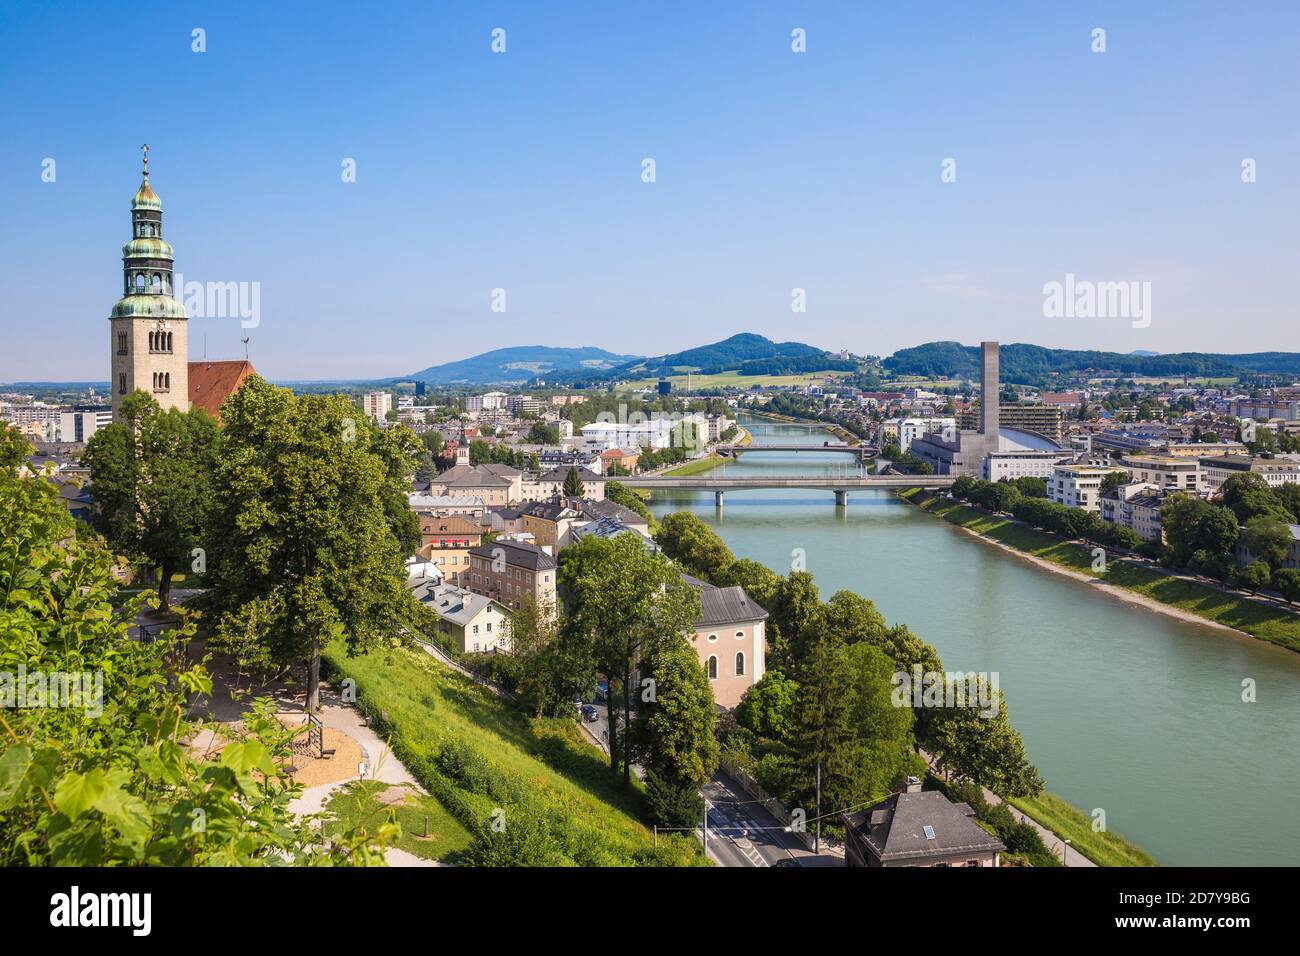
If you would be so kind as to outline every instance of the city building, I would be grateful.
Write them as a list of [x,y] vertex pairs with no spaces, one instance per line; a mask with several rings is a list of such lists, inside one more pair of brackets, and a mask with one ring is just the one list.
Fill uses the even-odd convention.
[[1265,458],[1235,455],[1220,457],[1206,457],[1199,459],[1203,475],[1203,489],[1212,494],[1217,494],[1223,483],[1232,475],[1249,473],[1259,475],[1271,488],[1290,483],[1300,483],[1300,463],[1282,458]]
[[453,585],[428,582],[417,585],[411,592],[420,603],[432,610],[438,617],[438,630],[461,654],[511,651],[508,625],[509,611],[496,600]]
[[510,466],[495,464],[476,465],[458,464],[433,478],[429,483],[428,494],[438,496],[477,497],[488,507],[503,506],[517,503],[520,499],[523,472]]
[[471,570],[469,587],[476,593],[491,597],[513,610],[518,610],[522,602],[530,598],[540,607],[556,608],[557,561],[551,554],[536,545],[499,539],[470,549]]
[[451,584],[466,585],[470,566],[469,553],[471,548],[480,544],[482,537],[482,526],[475,518],[459,515],[443,516],[419,515],[421,544],[418,554],[440,569]]
[[1196,494],[1203,489],[1203,475],[1200,463],[1196,458],[1153,455],[1130,455],[1121,458],[1121,463],[1129,472],[1133,480],[1153,484],[1164,492],[1181,491]]
[[549,550],[553,554],[569,544],[569,534],[575,523],[583,520],[580,512],[569,507],[561,501],[533,501],[519,506],[519,530],[532,535],[534,543]]
[[903,418],[898,422],[897,431],[897,441],[899,449],[904,452],[908,451],[913,440],[929,433],[937,433],[947,436],[955,435],[957,427],[957,421],[955,417],[940,417],[936,418]]
[[112,419],[112,409],[95,409],[89,410],[79,409],[72,411],[64,411],[59,413],[58,440],[62,442],[83,444],[89,440],[97,430],[111,423]]
[[[570,469],[565,466],[548,471],[533,479],[525,480],[522,484],[520,501],[548,501],[555,497],[564,493],[564,485]],[[606,478],[587,469],[580,467],[576,469],[583,488],[582,498],[597,500],[604,500]]]
[[367,392],[363,397],[362,406],[364,414],[376,421],[384,421],[388,413],[393,407],[391,393],[384,391]]
[[1160,514],[1165,497],[1156,485],[1138,481],[1114,487],[1103,493],[1100,500],[1100,515],[1103,520],[1129,528],[1145,541],[1162,541]]
[[215,361],[188,362],[189,398],[191,408],[201,408],[213,418],[220,420],[220,409],[225,400],[242,386],[255,371],[251,363],[246,360],[223,360]]
[[[1287,555],[1280,567],[1295,569],[1300,569],[1300,525],[1294,524],[1288,524],[1291,540]],[[1258,559],[1252,554],[1246,544],[1245,535],[1238,538],[1236,549],[1236,559],[1239,564],[1246,565]]]
[[[1031,432],[1043,436],[1060,446],[1065,440],[1064,414],[1061,407],[1048,405],[1019,403],[1021,404],[1000,404],[999,421],[1002,428]],[[974,408],[963,412],[958,416],[957,425],[963,429],[972,429],[977,427],[978,416]]]
[[849,867],[998,867],[1005,845],[976,822],[973,809],[967,803],[953,803],[939,790],[924,791],[918,778],[909,777],[903,789],[880,802],[859,811],[840,814],[845,826],[845,865]]
[[749,598],[743,588],[736,586],[721,588],[689,576],[684,576],[685,580],[700,591],[701,613],[691,640],[707,676],[717,705],[729,709],[737,706],[747,690],[761,679],[764,672],[766,647],[765,626],[768,612]]
[[1100,514],[1101,485],[1108,474],[1124,474],[1124,469],[1081,464],[1064,464],[1055,466],[1051,479],[1047,482],[1048,500],[1071,507],[1076,507]]

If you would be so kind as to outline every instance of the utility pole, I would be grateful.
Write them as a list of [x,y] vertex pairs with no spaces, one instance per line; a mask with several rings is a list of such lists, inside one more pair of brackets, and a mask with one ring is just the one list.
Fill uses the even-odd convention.
[[821,816],[820,810],[821,802],[821,765],[819,761],[817,766],[816,781],[816,821],[815,842],[814,853],[819,855],[820,849]]

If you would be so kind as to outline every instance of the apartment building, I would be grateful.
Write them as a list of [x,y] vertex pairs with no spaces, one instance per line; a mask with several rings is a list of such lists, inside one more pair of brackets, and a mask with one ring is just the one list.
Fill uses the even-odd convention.
[[1201,492],[1204,487],[1203,473],[1199,460],[1190,457],[1161,455],[1130,455],[1121,458],[1121,463],[1133,480],[1153,484],[1163,492],[1181,491],[1193,494]]
[[1160,516],[1164,496],[1156,485],[1138,481],[1112,488],[1103,494],[1100,501],[1100,515],[1103,520],[1129,528],[1144,540],[1157,541],[1162,539]]
[[902,419],[898,422],[897,431],[897,440],[900,451],[906,452],[910,447],[912,441],[928,433],[939,433],[951,437],[957,430],[957,421],[955,417],[936,417],[926,418],[912,417]]
[[418,553],[441,570],[449,583],[457,585],[466,585],[470,566],[469,552],[472,547],[479,545],[482,539],[482,528],[478,521],[469,517],[457,515],[444,516],[420,515],[421,546]]
[[388,413],[393,407],[391,393],[383,391],[375,391],[364,394],[362,405],[364,413],[370,418],[377,421],[384,421]]
[[1249,456],[1231,455],[1232,456],[1200,458],[1200,463],[1203,473],[1203,487],[1212,494],[1216,494],[1229,477],[1239,474],[1257,474],[1267,482],[1270,487],[1279,487],[1284,484],[1300,482],[1300,463],[1288,459],[1278,458],[1269,459]]
[[536,545],[516,541],[498,540],[470,548],[470,589],[479,594],[493,598],[512,610],[518,610],[526,600],[531,599],[539,605],[556,608],[557,561],[551,554]]
[[1089,465],[1064,464],[1055,466],[1051,478],[1047,483],[1048,497],[1051,501],[1071,507],[1076,507],[1095,513],[1100,513],[1101,485],[1106,476],[1115,473],[1122,473],[1123,469]]
[[438,617],[438,631],[463,653],[507,652],[511,650],[508,627],[509,611],[497,601],[450,584],[436,584],[432,582],[415,587],[412,592],[421,603],[432,610]]

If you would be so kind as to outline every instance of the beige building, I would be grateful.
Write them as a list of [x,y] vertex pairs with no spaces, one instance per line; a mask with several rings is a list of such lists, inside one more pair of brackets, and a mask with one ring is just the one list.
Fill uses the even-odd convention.
[[362,406],[364,413],[370,418],[377,421],[383,421],[392,409],[392,394],[385,391],[375,391],[364,394]]
[[688,576],[686,580],[700,591],[701,615],[695,626],[691,641],[706,672],[716,703],[730,710],[738,705],[747,690],[761,679],[765,670],[765,622],[768,616],[767,611],[752,601],[741,587],[720,588]]
[[438,615],[438,632],[463,654],[497,652],[507,653],[511,650],[508,625],[509,613],[499,602],[454,585],[429,583],[417,586],[412,592],[419,601]]
[[1055,466],[1051,478],[1047,481],[1048,499],[1054,502],[1096,513],[1100,512],[1101,485],[1108,474],[1123,473],[1124,469],[1099,466],[1070,464]]
[[1100,513],[1103,520],[1129,528],[1145,541],[1162,541],[1160,514],[1164,498],[1159,488],[1155,485],[1143,482],[1133,482],[1109,490],[1101,496]]
[[1199,459],[1203,474],[1203,488],[1213,494],[1217,493],[1225,481],[1233,475],[1249,473],[1259,475],[1271,487],[1275,488],[1285,484],[1300,482],[1300,463],[1282,458],[1267,459],[1247,456],[1232,455],[1221,457],[1208,457]]
[[[558,495],[563,494],[563,486],[569,471],[569,467],[558,467],[542,474],[537,478],[522,482],[519,501],[549,501]],[[604,500],[606,478],[582,467],[576,467],[583,488],[581,497],[591,500]]]
[[535,545],[517,541],[496,540],[470,549],[470,589],[479,594],[493,598],[512,610],[517,610],[530,598],[539,606],[556,608],[557,562],[553,556]]
[[480,544],[482,537],[482,528],[478,521],[470,517],[454,515],[444,516],[420,515],[421,546],[418,553],[422,557],[438,567],[449,583],[461,586],[467,585],[470,567],[469,554],[471,548]]
[[1194,495],[1203,489],[1203,476],[1200,464],[1195,458],[1176,456],[1133,456],[1122,457],[1121,462],[1133,480],[1156,485],[1162,492],[1183,491]]
[[521,500],[522,472],[510,466],[495,464],[478,465],[458,464],[430,480],[428,494],[438,496],[478,497],[486,507],[500,507],[514,504]]

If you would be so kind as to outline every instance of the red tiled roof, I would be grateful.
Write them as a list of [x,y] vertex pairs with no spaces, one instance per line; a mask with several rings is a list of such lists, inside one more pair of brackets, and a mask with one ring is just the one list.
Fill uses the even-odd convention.
[[248,360],[230,360],[222,361],[188,362],[189,406],[202,408],[214,418],[219,418],[219,409],[225,399],[235,392],[255,370]]

